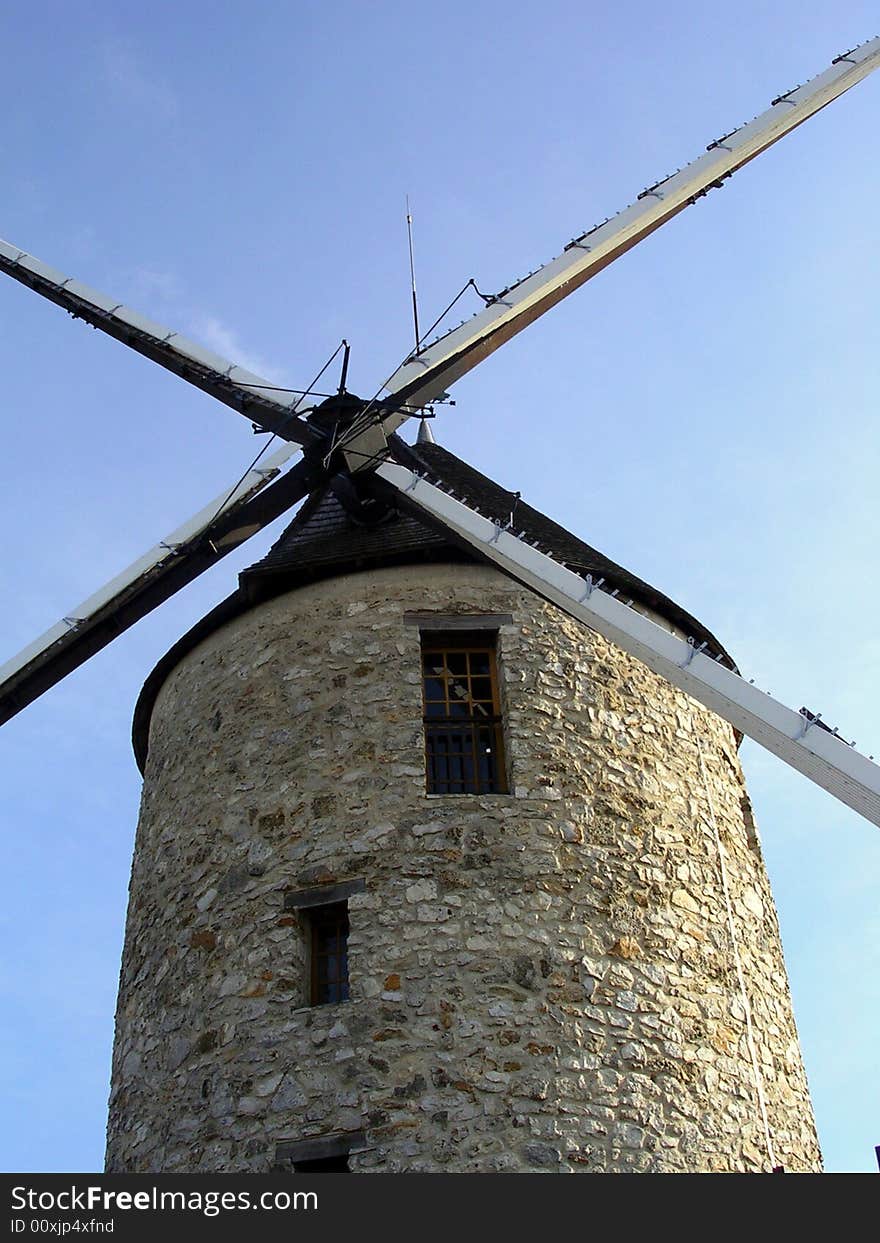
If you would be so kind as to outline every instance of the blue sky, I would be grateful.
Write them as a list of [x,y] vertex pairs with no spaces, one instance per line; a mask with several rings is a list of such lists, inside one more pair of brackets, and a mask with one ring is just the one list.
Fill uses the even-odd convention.
[[[873,3],[594,4],[405,3],[114,3],[12,5],[5,26],[2,237],[278,381],[304,386],[344,335],[353,343],[350,388],[370,394],[410,348],[404,194],[412,198],[422,319],[429,322],[469,277],[494,290],[559,252],[559,247],[854,44],[878,33]],[[880,594],[875,567],[880,505],[876,411],[880,381],[876,136],[880,112],[878,73],[607,270],[456,386],[457,405],[435,421],[437,439],[678,600],[717,633],[747,674],[793,707],[808,705],[869,753],[880,755]],[[236,570],[258,557],[271,532],[192,586],[0,731],[2,996],[0,1169],[53,1171],[101,1168],[117,972],[140,785],[129,744],[131,710],[143,678],[173,640],[234,587]],[[246,421],[8,280],[0,286],[4,453],[0,459],[0,663],[237,478],[256,450]],[[880,1002],[879,831],[748,742],[742,753],[779,913],[805,1060],[828,1169],[872,1171],[880,1130],[876,1045]]]

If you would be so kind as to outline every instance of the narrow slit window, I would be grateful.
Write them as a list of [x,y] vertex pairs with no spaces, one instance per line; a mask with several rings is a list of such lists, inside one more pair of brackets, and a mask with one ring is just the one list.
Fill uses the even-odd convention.
[[347,901],[330,905],[314,907],[308,913],[310,941],[310,964],[311,968],[310,999],[312,1005],[331,1004],[349,1000],[348,951],[349,923]]
[[506,793],[506,780],[495,646],[488,637],[464,633],[449,636],[423,635],[422,654],[423,715],[425,735],[427,792],[435,794]]
[[319,1136],[297,1141],[283,1141],[276,1145],[273,1173],[322,1173],[351,1172],[350,1157],[366,1148],[366,1137],[362,1131]]

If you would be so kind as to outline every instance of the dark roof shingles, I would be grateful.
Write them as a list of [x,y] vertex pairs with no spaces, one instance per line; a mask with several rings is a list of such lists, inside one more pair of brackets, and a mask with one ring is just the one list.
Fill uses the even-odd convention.
[[[255,597],[330,574],[446,555],[456,560],[478,558],[409,514],[395,513],[378,525],[364,526],[354,520],[329,490],[311,496],[266,556],[242,575],[242,585]],[[705,641],[712,650],[728,655],[711,633],[674,601],[616,563],[438,444],[422,443],[410,446],[393,436],[391,444],[393,458],[439,484],[485,516],[507,524],[513,512],[515,530],[557,560],[578,573],[604,579],[607,586],[660,615],[699,642]]]

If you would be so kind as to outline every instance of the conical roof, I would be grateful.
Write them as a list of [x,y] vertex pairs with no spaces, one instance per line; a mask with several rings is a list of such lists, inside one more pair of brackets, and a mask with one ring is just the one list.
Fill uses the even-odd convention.
[[[149,720],[155,698],[169,672],[189,650],[224,623],[269,598],[318,579],[387,566],[440,561],[479,562],[476,555],[412,515],[380,504],[372,497],[368,476],[359,490],[338,481],[320,486],[305,500],[298,513],[266,555],[240,575],[239,588],[178,641],[150,674],[136,706],[133,736],[135,753],[141,768],[146,757]],[[675,602],[521,500],[519,494],[503,487],[436,443],[424,440],[410,447],[394,436],[390,446],[393,459],[425,476],[483,514],[505,525],[512,519],[514,529],[577,573],[604,579],[607,590],[617,588],[623,597],[647,608],[699,642],[705,640],[712,650],[727,654],[711,633]]]
[[[392,511],[379,521],[370,523],[368,509],[361,515],[351,512],[328,486],[314,492],[263,559],[242,573],[241,582],[253,601],[317,578],[390,564],[443,559],[478,561],[475,555],[412,515]],[[395,437],[391,446],[393,458],[446,489],[472,508],[504,525],[512,519],[515,530],[579,574],[604,578],[608,589],[618,588],[622,595],[654,611],[686,633],[718,650],[720,645],[698,621],[663,594],[519,498],[520,494],[506,489],[433,441],[408,446]]]

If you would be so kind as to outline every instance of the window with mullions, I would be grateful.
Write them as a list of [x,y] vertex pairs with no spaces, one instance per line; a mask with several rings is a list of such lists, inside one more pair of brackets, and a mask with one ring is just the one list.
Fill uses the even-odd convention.
[[453,636],[424,635],[422,644],[423,700],[427,779],[427,792],[435,794],[506,793],[503,740],[494,642],[484,636],[462,634]]

